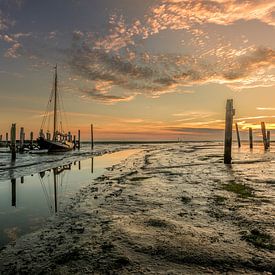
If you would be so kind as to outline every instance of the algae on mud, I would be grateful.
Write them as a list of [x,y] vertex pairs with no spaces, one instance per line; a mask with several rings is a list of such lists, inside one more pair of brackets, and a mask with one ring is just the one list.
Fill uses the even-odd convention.
[[247,185],[237,183],[233,181],[231,181],[226,184],[223,185],[223,189],[234,193],[238,195],[239,197],[244,198],[254,197],[253,190],[253,188],[246,186]]

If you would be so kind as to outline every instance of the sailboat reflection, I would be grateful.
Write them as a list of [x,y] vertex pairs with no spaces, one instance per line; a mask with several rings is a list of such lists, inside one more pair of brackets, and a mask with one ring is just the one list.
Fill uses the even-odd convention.
[[[44,171],[39,173],[39,176],[42,188],[45,195],[45,196],[49,210],[51,214],[56,213],[59,211],[60,206],[60,202],[62,194],[66,193],[66,185],[68,181],[69,180],[65,180],[66,172],[64,171],[71,170],[72,168],[72,163],[65,165]],[[47,190],[45,182],[47,179],[49,182],[49,177],[52,171],[53,179],[53,194],[51,195],[49,191],[51,190],[50,185],[48,189]],[[93,173],[94,169],[94,159],[92,156],[91,161],[91,173]],[[78,169],[81,170],[81,163],[79,160],[78,165]],[[49,173],[46,172],[51,172]]]
[[[72,163],[58,167],[44,171],[39,173],[39,177],[43,191],[45,195],[48,206],[50,213],[56,213],[59,211],[59,207],[58,200],[59,199],[61,194],[58,194],[58,192],[62,193],[62,188],[64,184],[63,184],[66,169],[67,170],[71,170]],[[49,186],[49,192],[47,189],[45,185],[46,185],[44,180],[46,179],[50,180],[49,179],[50,174],[47,175],[49,177],[45,178],[45,177],[47,172],[51,172],[52,170],[53,180],[53,196],[51,196],[50,192],[51,188]]]
[[[67,165],[60,166],[50,169],[38,173],[38,177],[41,184],[44,195],[50,214],[56,213],[60,210],[60,206],[63,201],[64,203],[64,196],[70,196],[73,188],[66,186],[73,181],[69,179],[69,173],[67,173],[68,170],[72,170],[72,166],[78,164],[78,167],[73,170],[79,169],[77,170],[85,169],[85,164],[82,168],[80,160],[76,162],[67,164]],[[24,184],[25,182],[24,177],[20,177],[17,182],[17,180],[11,172],[11,206],[17,207],[17,193],[18,183]],[[91,166],[90,173],[93,174],[94,170],[94,159],[95,158],[91,157]],[[28,184],[28,177],[25,183]]]

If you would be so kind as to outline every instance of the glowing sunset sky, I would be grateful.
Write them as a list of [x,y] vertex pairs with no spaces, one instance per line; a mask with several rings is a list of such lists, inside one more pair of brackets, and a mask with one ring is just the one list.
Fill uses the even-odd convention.
[[252,126],[256,129],[262,120],[266,122],[268,128],[275,128],[275,0],[242,1],[238,0],[189,1],[181,0],[0,0],[0,131],[3,135],[14,121],[19,126],[25,126],[27,132],[31,130],[38,133],[51,88],[53,66],[57,63],[59,67],[60,85],[71,131],[75,131],[79,128],[88,136],[90,122],[95,124],[96,140],[160,140],[181,138],[188,140],[198,140],[219,139],[223,138],[225,100],[233,97],[236,110],[236,120],[243,129]]

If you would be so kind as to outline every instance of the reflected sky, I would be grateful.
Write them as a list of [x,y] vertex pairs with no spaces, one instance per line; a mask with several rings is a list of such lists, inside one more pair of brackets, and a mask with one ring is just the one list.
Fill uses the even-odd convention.
[[10,180],[0,181],[0,247],[22,235],[40,228],[47,218],[64,208],[73,196],[82,188],[92,183],[92,180],[103,174],[106,168],[115,164],[139,150],[126,150],[120,152],[74,162],[69,164],[44,171],[37,174],[27,176],[19,178],[11,178]]

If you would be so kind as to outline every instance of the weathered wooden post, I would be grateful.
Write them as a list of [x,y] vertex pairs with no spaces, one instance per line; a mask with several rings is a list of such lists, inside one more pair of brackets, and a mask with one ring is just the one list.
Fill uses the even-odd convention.
[[268,146],[267,137],[266,131],[265,122],[261,122],[261,128],[263,137],[264,149],[267,150],[268,150]]
[[9,140],[8,139],[8,133],[6,133],[6,147],[8,147]]
[[20,144],[19,142],[20,153],[23,153],[24,147],[24,129],[22,126],[20,129],[20,142],[19,140]]
[[80,145],[81,141],[80,140],[81,135],[80,137],[80,130],[78,130],[78,148],[79,150],[81,146]]
[[74,149],[76,149],[76,136],[74,134],[73,139]]
[[268,130],[267,133],[267,145],[269,149],[270,147],[270,130]]
[[2,133],[0,136],[0,142],[2,142]]
[[249,137],[250,149],[253,149],[253,135],[252,128],[249,128]]
[[12,155],[12,160],[15,160],[16,158],[16,124],[12,124],[11,131],[11,142],[10,147]]
[[241,144],[239,130],[238,125],[239,124],[235,123],[237,137],[238,145],[239,149],[241,146]]
[[33,150],[33,132],[30,132],[30,149]]
[[93,124],[91,124],[91,150],[95,149],[94,148],[94,142],[93,129]]
[[231,164],[231,160],[232,160],[231,156],[232,146],[232,132],[233,116],[235,115],[235,111],[233,108],[233,99],[228,99],[230,100],[227,100],[226,108],[226,112],[225,131],[224,150],[224,163],[227,164]]

